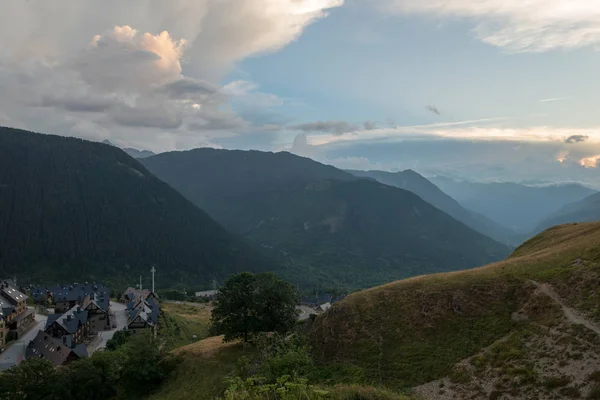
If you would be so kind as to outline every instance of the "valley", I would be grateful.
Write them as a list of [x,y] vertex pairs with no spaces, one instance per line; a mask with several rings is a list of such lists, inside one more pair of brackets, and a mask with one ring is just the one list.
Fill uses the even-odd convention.
[[[258,391],[285,390],[292,396],[339,399],[458,399],[592,398],[600,389],[600,305],[596,287],[600,279],[600,223],[580,223],[594,217],[595,194],[556,212],[558,222],[579,222],[552,226],[514,248],[520,234],[468,209],[417,172],[345,171],[291,154],[200,149],[151,155],[137,161],[115,146],[4,128],[0,131],[0,200],[5,211],[1,214],[0,270],[5,277],[18,274],[20,283],[37,285],[37,293],[54,280],[69,277],[79,281],[103,279],[120,291],[156,265],[161,292],[166,296],[154,325],[157,341],[137,341],[118,336],[127,358],[135,359],[135,348],[161,343],[156,358],[166,368],[163,375],[143,398],[162,400],[241,396]],[[314,300],[289,302],[289,342],[269,333],[243,344],[235,340],[226,342],[215,327],[215,310],[226,298],[219,298],[223,283],[248,272],[276,274],[263,282],[283,278],[292,295]],[[103,356],[90,353],[91,357],[73,363],[71,369],[88,361],[95,364]],[[235,307],[256,304],[243,296]],[[126,391],[128,383],[120,378],[114,384]],[[178,361],[167,369],[171,357]]]

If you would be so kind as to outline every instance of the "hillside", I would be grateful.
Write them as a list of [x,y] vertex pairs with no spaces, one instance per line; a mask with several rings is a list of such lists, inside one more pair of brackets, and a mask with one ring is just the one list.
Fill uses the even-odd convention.
[[400,172],[370,171],[358,171],[352,170],[347,172],[351,172],[355,176],[374,179],[381,183],[407,190],[416,194],[427,202],[443,211],[462,223],[483,234],[497,241],[510,245],[519,245],[520,241],[515,232],[481,215],[468,211],[455,200],[442,191],[435,185],[424,177],[412,170],[408,170]]
[[417,277],[352,294],[316,320],[310,330],[311,341],[317,357],[332,368],[357,367],[353,372],[359,381],[381,384],[390,387],[412,387],[427,399],[444,399],[459,398],[492,399],[561,398],[594,396],[600,392],[600,294],[597,289],[600,278],[600,223],[564,225],[549,230],[523,244],[508,260],[473,270]]
[[313,287],[338,285],[352,288],[372,286],[392,280],[424,273],[469,268],[502,258],[508,254],[508,248],[470,229],[410,192],[353,176],[338,169],[287,153],[270,153],[198,149],[193,151],[167,153],[144,159],[143,163],[154,173],[197,204],[225,226],[283,257],[296,270],[302,270],[301,275],[286,275],[289,280]]
[[575,203],[565,206],[540,223],[535,232],[540,232],[549,227],[561,224],[579,222],[591,222],[600,221],[600,194],[595,194]]
[[597,192],[580,184],[574,184],[535,186],[513,183],[483,183],[464,181],[457,181],[444,177],[435,177],[430,180],[447,194],[456,200],[465,208],[487,217],[495,222],[514,230],[527,234],[533,231],[541,221],[548,217],[562,207],[585,198]]
[[50,281],[97,280],[117,282],[119,286],[138,281],[140,273],[148,278],[150,266],[157,265],[157,285],[208,285],[212,279],[223,280],[229,273],[248,270],[261,271],[278,268],[273,262],[261,255],[243,240],[229,233],[207,215],[121,150],[113,146],[76,139],[34,133],[8,128],[0,128],[0,238],[0,276],[18,275],[19,280]]

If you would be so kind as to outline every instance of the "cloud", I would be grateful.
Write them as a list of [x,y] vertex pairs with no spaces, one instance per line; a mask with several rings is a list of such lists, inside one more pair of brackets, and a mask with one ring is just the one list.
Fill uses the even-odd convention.
[[587,157],[580,159],[579,164],[583,167],[589,169],[594,169],[599,167],[600,161],[600,155],[597,155],[593,156]]
[[[296,130],[302,131],[306,133],[313,132],[330,133],[337,136],[357,130],[359,127],[352,125],[345,121],[318,121],[292,126],[289,128]],[[372,123],[366,121],[365,126],[371,126]]]
[[425,107],[427,108],[426,109],[431,112],[439,116],[441,115],[440,111],[434,106],[429,105]]
[[[503,122],[508,120],[505,118],[490,118],[484,119],[449,122],[443,122],[432,124],[416,125],[353,131],[353,135],[320,134],[308,135],[309,143],[319,145],[337,143],[380,141],[384,140],[389,142],[428,138],[434,139],[439,138],[447,138],[463,140],[492,141],[537,142],[553,142],[565,144],[565,138],[581,136],[587,136],[589,142],[600,143],[600,127],[586,129],[550,127],[544,126],[516,128],[503,126]],[[571,146],[576,146],[583,142],[573,142]]]
[[571,99],[573,97],[562,97],[558,98],[553,98],[543,99],[539,101],[543,103],[551,102],[562,101]]
[[377,129],[377,123],[373,121],[365,121],[363,124],[364,131],[365,130],[372,130]]
[[327,16],[327,10],[343,5],[343,0],[240,0],[232,1],[210,0],[141,0],[135,3],[112,0],[97,3],[74,0],[56,0],[51,3],[41,0],[13,3],[0,14],[0,107],[5,123],[25,129],[104,140],[108,138],[123,145],[163,150],[213,143],[216,138],[228,138],[254,131],[257,126],[287,123],[275,111],[284,101],[273,94],[260,92],[248,82],[221,87],[217,84],[237,62],[248,57],[278,50],[297,39],[308,25]]
[[584,0],[469,0],[380,0],[381,7],[388,12],[403,14],[419,14],[445,18],[459,18],[472,20],[475,25],[473,31],[479,40],[489,44],[518,52],[542,52],[557,49],[568,49],[597,46],[600,44],[600,3],[596,1]]
[[84,82],[96,90],[106,92],[146,91],[159,86],[179,79],[182,72],[181,59],[186,43],[185,39],[174,40],[167,31],[154,35],[150,33],[141,33],[129,26],[116,26],[110,31],[102,35],[95,35],[89,47],[84,51],[80,53],[74,63],[75,68],[80,74]]
[[565,139],[565,143],[567,144],[571,144],[584,142],[588,140],[589,138],[589,136],[585,135],[572,135]]

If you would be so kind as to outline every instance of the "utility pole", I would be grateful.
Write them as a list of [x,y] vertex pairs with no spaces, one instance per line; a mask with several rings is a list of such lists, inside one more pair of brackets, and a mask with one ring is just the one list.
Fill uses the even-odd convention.
[[152,277],[152,293],[155,293],[155,274],[156,270],[154,266],[153,265],[151,269]]
[[140,274],[140,277],[139,290],[142,290],[142,277]]

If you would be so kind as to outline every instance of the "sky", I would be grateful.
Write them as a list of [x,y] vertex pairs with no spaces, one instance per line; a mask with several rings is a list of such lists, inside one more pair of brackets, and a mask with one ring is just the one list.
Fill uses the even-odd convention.
[[0,125],[101,141],[107,139],[116,145],[158,152],[203,147],[289,151],[343,168],[397,170],[411,168],[426,175],[444,174],[458,178],[485,181],[581,182],[600,187],[600,80],[596,79],[600,64],[600,3],[586,0],[107,0],[100,2],[89,0],[0,0]]

